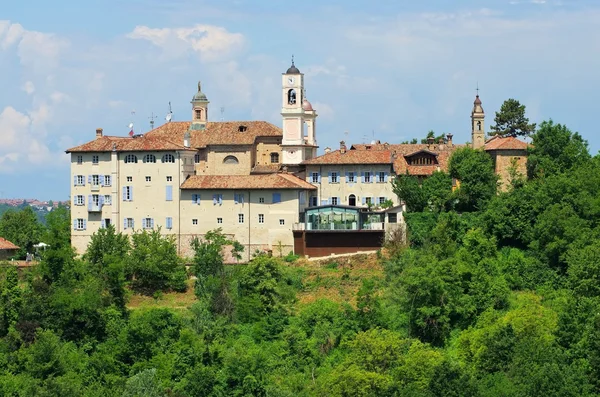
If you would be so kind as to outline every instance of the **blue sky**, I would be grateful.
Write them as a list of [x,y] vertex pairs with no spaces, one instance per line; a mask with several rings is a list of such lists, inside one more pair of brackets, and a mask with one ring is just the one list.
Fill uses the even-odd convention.
[[112,1],[32,0],[3,4],[0,16],[0,196],[63,200],[70,196],[69,161],[63,150],[94,138],[95,129],[101,127],[109,135],[127,135],[127,125],[133,120],[137,131],[148,130],[151,113],[157,116],[156,123],[162,123],[171,101],[175,120],[188,120],[191,114],[189,102],[200,79],[210,102],[209,119],[219,120],[224,106],[224,120],[266,120],[280,126],[280,75],[289,67],[291,53],[305,76],[307,96],[319,114],[316,131],[321,153],[326,146],[337,148],[341,139],[353,144],[375,139],[392,143],[426,135],[427,131],[453,133],[456,143],[470,140],[470,111],[478,83],[488,126],[493,123],[494,114],[506,98],[515,98],[526,105],[528,118],[537,123],[551,118],[587,138],[594,155],[600,148],[600,140],[595,133],[600,87],[600,2],[587,0],[393,1],[307,1],[291,2],[259,0],[144,0]]

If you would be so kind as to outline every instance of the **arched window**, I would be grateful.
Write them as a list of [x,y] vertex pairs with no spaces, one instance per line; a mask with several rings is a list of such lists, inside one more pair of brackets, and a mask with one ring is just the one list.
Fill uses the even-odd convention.
[[271,163],[279,163],[279,154],[277,153],[270,153]]
[[164,154],[162,158],[162,163],[175,163],[175,157],[171,154]]
[[202,118],[202,109],[195,109],[195,119],[197,120],[201,120]]
[[144,156],[143,161],[145,163],[156,163],[156,157],[152,154],[148,154]]
[[130,154],[125,157],[125,163],[136,163],[138,162],[137,157],[136,155]]
[[480,131],[481,131],[481,121],[477,121],[477,130]]
[[288,104],[290,104],[292,105],[296,103],[296,93],[294,89],[290,89],[288,92]]
[[356,206],[356,196],[353,194],[352,193],[349,197],[349,206]]
[[230,156],[225,157],[223,161],[224,164],[239,164],[239,163],[238,159],[234,156],[228,155]]

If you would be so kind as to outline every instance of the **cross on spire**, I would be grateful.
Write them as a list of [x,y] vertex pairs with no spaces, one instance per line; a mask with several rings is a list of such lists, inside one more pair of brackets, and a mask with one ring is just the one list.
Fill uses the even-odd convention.
[[477,84],[476,90],[477,96],[479,96],[479,92],[478,81]]
[[294,65],[294,55],[292,53],[291,61],[293,67]]

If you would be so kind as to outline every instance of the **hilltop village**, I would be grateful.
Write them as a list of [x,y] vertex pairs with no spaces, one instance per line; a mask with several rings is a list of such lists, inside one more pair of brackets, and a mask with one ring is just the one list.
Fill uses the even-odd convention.
[[190,121],[168,122],[144,134],[125,137],[107,135],[100,127],[89,142],[66,150],[71,156],[71,190],[72,244],[80,254],[84,253],[94,233],[112,224],[119,233],[130,234],[137,230],[160,229],[162,234],[175,236],[179,256],[189,256],[191,240],[217,228],[243,245],[248,259],[252,253],[277,250],[311,257],[378,249],[386,232],[402,225],[404,206],[393,191],[391,181],[399,175],[409,174],[423,179],[438,171],[447,171],[449,158],[456,149],[470,145],[491,155],[501,186],[507,185],[511,166],[524,175],[527,158],[527,143],[512,137],[495,137],[486,140],[485,114],[479,94],[475,98],[471,114],[471,144],[456,144],[451,134],[419,144],[372,142],[368,144],[349,144],[342,141],[337,149],[325,148],[323,155],[317,155],[317,112],[306,97],[304,75],[293,63],[281,76],[281,128],[266,121],[209,121],[209,100],[199,83],[191,100]]

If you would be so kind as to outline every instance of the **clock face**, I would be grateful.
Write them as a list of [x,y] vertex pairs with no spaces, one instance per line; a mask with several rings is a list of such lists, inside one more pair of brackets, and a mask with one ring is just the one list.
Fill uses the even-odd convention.
[[295,80],[295,78],[293,77],[288,77],[287,81],[290,85],[294,84]]

